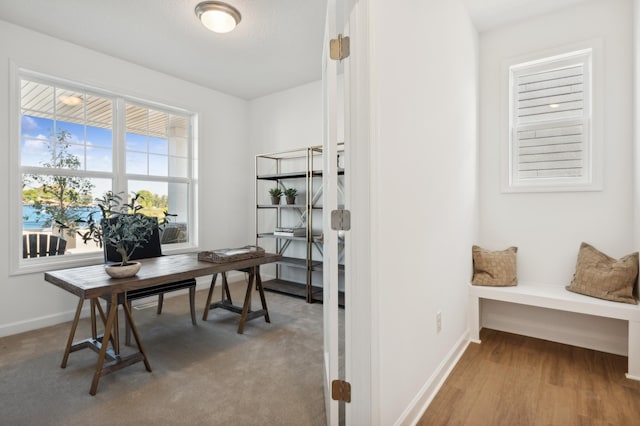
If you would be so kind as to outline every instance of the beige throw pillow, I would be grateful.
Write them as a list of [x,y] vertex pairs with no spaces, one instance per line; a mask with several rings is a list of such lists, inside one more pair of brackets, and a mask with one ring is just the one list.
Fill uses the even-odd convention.
[[570,286],[565,287],[570,291],[602,299],[633,304],[637,304],[634,292],[638,274],[638,267],[639,255],[637,251],[620,259],[614,259],[596,249],[592,246],[583,242],[580,247],[575,272]]
[[515,286],[517,283],[516,266],[516,259],[517,247],[511,247],[502,251],[490,251],[475,245],[472,247],[473,265],[473,275],[472,284],[483,286]]

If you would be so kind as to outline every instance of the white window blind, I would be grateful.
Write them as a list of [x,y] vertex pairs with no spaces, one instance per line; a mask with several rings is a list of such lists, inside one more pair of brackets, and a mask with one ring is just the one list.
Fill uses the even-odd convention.
[[591,114],[591,75],[590,71],[591,49],[510,67],[511,69],[511,142],[510,183],[512,187],[568,185],[577,184],[582,185],[591,183],[591,150],[589,129]]

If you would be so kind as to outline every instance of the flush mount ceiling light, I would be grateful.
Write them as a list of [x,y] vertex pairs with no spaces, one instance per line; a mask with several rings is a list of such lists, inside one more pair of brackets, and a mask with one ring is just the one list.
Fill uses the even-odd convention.
[[205,27],[210,30],[219,33],[226,33],[232,31],[241,19],[241,14],[237,9],[227,3],[216,1],[206,1],[198,4],[195,9],[195,13]]
[[62,103],[69,106],[77,106],[83,103],[83,101],[82,97],[77,96],[73,96],[61,95],[59,97],[58,95],[58,100]]

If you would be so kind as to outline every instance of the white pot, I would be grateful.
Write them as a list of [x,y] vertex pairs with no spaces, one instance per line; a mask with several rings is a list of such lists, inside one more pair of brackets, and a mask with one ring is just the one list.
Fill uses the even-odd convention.
[[125,278],[135,276],[141,267],[141,262],[129,262],[123,266],[120,264],[111,264],[105,265],[105,270],[107,274],[113,278]]

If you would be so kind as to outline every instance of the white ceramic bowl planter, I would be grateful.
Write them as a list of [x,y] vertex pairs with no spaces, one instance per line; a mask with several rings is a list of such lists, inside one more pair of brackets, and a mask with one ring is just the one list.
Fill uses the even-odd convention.
[[111,264],[105,265],[105,270],[110,277],[115,278],[125,278],[135,276],[141,267],[141,262],[129,262],[125,265],[121,265],[120,263],[115,264]]

